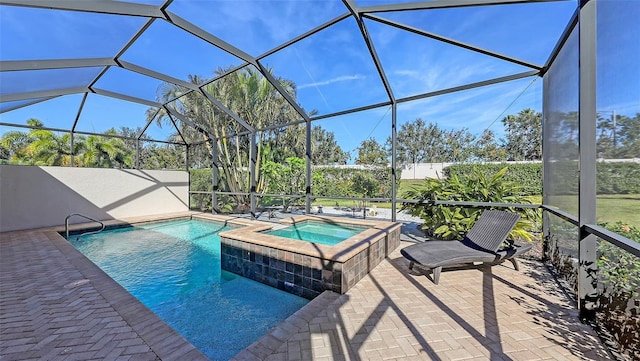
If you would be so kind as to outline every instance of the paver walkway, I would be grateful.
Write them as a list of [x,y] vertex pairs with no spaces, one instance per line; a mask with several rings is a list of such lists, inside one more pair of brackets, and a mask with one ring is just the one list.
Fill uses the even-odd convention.
[[[428,277],[407,269],[408,263],[396,249],[387,261],[383,262],[346,294],[333,297],[321,311],[311,317],[302,313],[293,316],[279,329],[257,342],[237,356],[237,360],[511,360],[605,360],[610,358],[591,328],[579,322],[578,313],[572,302],[558,287],[552,276],[542,264],[532,261],[520,261],[520,271],[515,271],[510,264],[450,271],[443,270],[439,285],[435,285]],[[409,244],[403,241],[401,248]]]
[[0,232],[0,360],[206,360],[205,356],[137,300],[55,232],[50,231]]
[[[509,265],[442,272],[440,285],[434,285],[429,278],[407,269],[408,264],[397,250],[344,296],[326,292],[237,356],[236,360],[533,360],[551,359],[560,360],[609,359],[593,330],[578,321],[576,308],[560,289],[544,266],[533,261],[522,261],[519,273]],[[0,233],[0,360],[197,360],[205,357],[54,232],[47,230]]]

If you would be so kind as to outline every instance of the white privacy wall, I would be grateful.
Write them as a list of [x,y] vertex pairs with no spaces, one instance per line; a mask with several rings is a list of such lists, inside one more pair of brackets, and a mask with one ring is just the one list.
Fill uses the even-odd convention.
[[[0,232],[60,225],[64,224],[65,217],[72,213],[80,213],[100,220],[104,220],[188,211],[188,192],[189,174],[185,171],[162,171],[51,167],[0,165]],[[79,217],[72,217],[71,223],[87,222]]]

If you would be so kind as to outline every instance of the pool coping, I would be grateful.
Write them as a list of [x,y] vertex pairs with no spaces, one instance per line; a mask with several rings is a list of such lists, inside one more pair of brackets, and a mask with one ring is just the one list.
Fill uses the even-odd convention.
[[321,257],[335,262],[344,263],[379,239],[380,237],[400,228],[400,224],[395,222],[364,220],[340,217],[299,215],[279,220],[281,224],[294,224],[312,221],[332,222],[356,226],[365,226],[369,228],[335,245],[328,245],[302,241],[267,234],[262,232],[273,228],[275,224],[257,221],[246,227],[220,232],[220,238],[229,238],[257,245],[270,247],[276,245],[282,250],[312,257]]
[[[339,217],[311,215],[300,215],[282,219],[277,223],[256,223],[250,226],[220,232],[222,269],[308,299],[313,299],[328,290],[341,294],[345,293],[388,256],[400,243],[401,223],[379,220],[367,220]],[[288,238],[270,234],[263,232],[279,226],[304,222],[310,222],[364,227],[362,231],[334,245],[329,245]]]
[[[162,360],[188,359],[193,360],[211,360],[175,330],[90,260],[62,236],[65,230],[65,226],[54,226],[32,230],[45,234],[51,243],[65,256],[69,263],[81,273],[131,328],[147,345],[156,356]],[[117,228],[140,223],[155,222],[172,219],[187,219],[192,216],[189,212],[156,216],[119,219],[104,221],[106,225]],[[70,225],[69,229],[74,231],[95,228],[95,223],[81,223]]]

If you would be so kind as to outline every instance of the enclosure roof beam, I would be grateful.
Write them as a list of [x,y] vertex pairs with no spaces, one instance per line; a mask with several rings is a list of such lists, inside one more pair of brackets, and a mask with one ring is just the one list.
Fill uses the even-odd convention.
[[255,131],[255,128],[250,125],[243,119],[234,112],[228,108],[203,88],[199,88],[202,94],[215,106],[221,110],[237,122],[246,129],[251,132]]
[[38,99],[34,99],[31,101],[20,104],[6,108],[7,109],[0,110],[0,114],[25,107],[32,105],[52,99],[58,97],[56,96],[49,96],[51,97],[47,97]]
[[475,6],[502,5],[538,2],[544,2],[567,1],[565,0],[484,0],[435,0],[433,1],[426,1],[394,4],[370,6],[362,7],[358,10],[362,13],[374,13],[400,11],[419,10],[450,8],[455,8]]
[[167,75],[135,64],[118,59],[116,61],[122,68],[150,77],[169,83],[175,84],[191,90],[198,90],[198,85],[176,78]]
[[311,118],[313,122],[314,121],[334,117],[364,111],[392,105],[392,102],[389,101],[385,102],[359,107],[337,112],[328,114],[324,114],[319,116],[315,116]]
[[109,58],[85,58],[83,59],[54,59],[26,60],[0,61],[0,72],[13,71],[43,70],[54,69],[75,68],[108,66],[117,65],[113,59]]
[[[229,69],[221,74],[217,75],[214,77],[205,81],[200,85],[198,86],[201,88],[218,80],[228,75],[249,65],[251,65],[246,62],[242,64]],[[197,91],[195,90],[191,90],[179,96],[174,97],[174,98],[167,101],[167,103],[170,103],[174,101],[187,94],[189,94],[193,91]]]
[[356,4],[351,0],[342,0],[344,4],[349,10],[356,21],[360,30],[362,36],[366,44],[370,54],[389,99],[392,103],[396,101],[391,87],[382,65],[369,34],[363,19]]
[[[186,140],[179,128],[173,116],[170,111],[166,108],[167,114],[174,128],[182,140],[185,144],[189,144]],[[188,147],[187,149],[187,158],[188,156]]]
[[5,126],[18,128],[31,129],[45,130],[55,132],[70,132],[70,130],[68,129],[54,128],[50,127],[38,126],[31,126],[27,124],[20,124],[8,123],[0,122],[0,126]]
[[281,50],[302,40],[339,22],[349,17],[351,13],[345,12],[344,14],[340,15],[335,18],[328,21],[292,39],[287,42],[276,47],[258,56],[257,59],[259,60],[269,56]]
[[571,34],[574,28],[577,26],[578,22],[579,12],[579,8],[576,8],[576,10],[569,21],[558,41],[556,45],[550,55],[549,58],[545,64],[544,70],[541,75],[544,75],[556,58]]
[[[35,127],[24,124],[17,124],[0,122],[0,126],[5,126],[18,128],[31,129],[45,130],[55,132],[69,133],[72,132],[70,129],[66,129],[47,127]],[[89,135],[99,136],[104,137],[124,139],[131,140],[136,140],[136,138],[115,134],[108,134],[92,132],[82,131],[73,131],[74,134]],[[180,145],[184,145],[184,143],[173,142],[169,141],[155,140],[151,141],[158,143]]]
[[88,96],[88,93],[85,93],[78,108],[78,109],[73,125],[72,124],[71,132],[74,132],[80,117],[81,116],[84,105]]
[[[151,25],[155,21],[155,17],[147,20],[139,30],[132,37],[118,52],[114,57],[113,61],[117,64],[119,57],[127,51],[135,42]],[[102,70],[91,82],[89,85],[89,88],[93,87],[101,78],[108,70],[112,65],[106,65]]]
[[541,73],[538,71],[532,70],[530,71],[516,74],[503,77],[496,78],[484,81],[468,84],[462,86],[454,87],[432,92],[425,93],[413,96],[398,99],[397,103],[403,103],[436,96],[452,93],[456,92],[485,86],[500,83],[519,79],[538,75]]
[[97,1],[75,0],[49,0],[45,1],[39,0],[1,0],[0,4],[27,7],[47,9],[86,12],[119,15],[159,18],[165,17],[159,6],[155,6],[121,1]]
[[86,86],[81,86],[79,87],[63,88],[46,90],[27,92],[21,93],[5,94],[1,96],[1,102],[7,102],[16,101],[30,99],[42,98],[59,96],[72,94],[85,93],[91,90]]
[[[167,111],[167,114],[171,117],[176,117],[184,123],[192,127],[198,131],[206,134],[210,139],[216,139],[216,137],[208,131],[203,128],[185,116],[181,114],[173,108],[166,104],[162,107]],[[186,143],[186,141],[180,132],[179,128],[177,126],[174,121],[174,125],[177,131]]]
[[212,34],[202,29],[190,22],[169,11],[164,11],[167,15],[167,21],[172,24],[181,29],[213,45],[226,52],[251,64],[256,64],[256,59],[252,56],[238,48],[226,42]]
[[161,108],[158,108],[150,119],[149,119],[144,127],[138,135],[136,140],[140,140],[150,125],[160,112]]
[[299,115],[305,119],[305,121],[310,121],[308,114],[302,108],[284,88],[280,83],[259,61],[256,61],[256,64],[259,70],[269,83],[271,83],[274,87],[285,99],[298,113]]
[[135,103],[137,103],[157,108],[162,107],[162,104],[157,102],[144,99],[127,95],[120,93],[106,90],[98,88],[92,88],[91,91],[96,94],[114,98]]
[[362,15],[366,18],[391,26],[419,35],[427,37],[479,53],[503,60],[537,70],[541,70],[543,66],[541,66],[508,56],[455,40],[429,32],[410,26],[373,15]]
[[306,123],[306,120],[302,119],[303,120],[298,120],[281,124],[276,124],[268,126],[263,128],[257,129],[259,131],[268,131],[282,128],[301,124]]

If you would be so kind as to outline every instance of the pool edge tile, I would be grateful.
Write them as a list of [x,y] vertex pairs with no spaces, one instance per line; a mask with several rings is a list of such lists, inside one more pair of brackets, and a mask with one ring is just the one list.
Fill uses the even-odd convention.
[[[190,354],[190,360],[210,360],[205,355],[159,317],[138,300],[119,284],[68,242],[65,238],[58,233],[47,233],[50,242],[62,253],[66,256],[70,264],[74,266],[80,273],[90,280],[92,285],[121,317],[124,322],[142,339],[156,356],[162,360],[180,359],[183,355]],[[161,334],[167,336],[158,344],[158,328],[162,329]],[[177,347],[166,349],[167,339]],[[155,327],[145,327],[148,322],[152,323]]]

